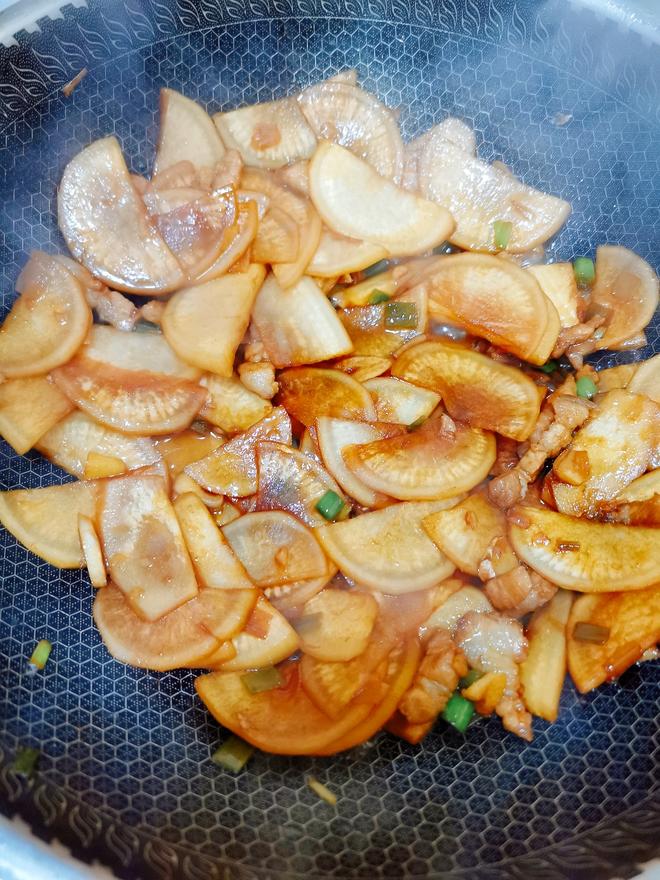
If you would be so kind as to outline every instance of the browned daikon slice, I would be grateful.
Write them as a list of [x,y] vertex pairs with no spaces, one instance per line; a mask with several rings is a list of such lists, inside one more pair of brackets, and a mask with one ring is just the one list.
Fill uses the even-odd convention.
[[374,597],[367,593],[353,590],[328,589],[323,590],[305,604],[302,614],[295,622],[295,628],[300,640],[300,647],[303,652],[317,659],[331,662],[336,661],[349,661],[363,653],[367,648],[378,613],[378,605]]
[[260,668],[277,664],[284,660],[299,648],[299,638],[285,617],[262,596],[260,595],[243,631],[232,637],[232,643],[236,652],[234,657],[221,665],[223,670],[231,671]]
[[73,405],[46,375],[6,380],[0,386],[0,434],[20,456],[28,451],[73,409]]
[[306,426],[312,425],[317,417],[326,416],[376,421],[376,413],[371,397],[364,387],[343,372],[331,369],[308,367],[287,369],[278,375],[280,389],[277,399],[293,417]]

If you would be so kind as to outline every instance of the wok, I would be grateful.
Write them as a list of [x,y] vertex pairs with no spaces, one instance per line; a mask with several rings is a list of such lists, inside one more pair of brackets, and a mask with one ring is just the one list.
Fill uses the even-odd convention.
[[[83,860],[99,859],[123,878],[206,880],[225,878],[503,878],[607,878],[635,874],[634,867],[659,850],[660,826],[658,708],[660,665],[648,662],[584,698],[567,685],[556,725],[537,720],[531,746],[504,732],[496,719],[479,723],[464,737],[441,725],[416,749],[384,733],[362,748],[328,759],[295,759],[257,755],[237,778],[213,766],[208,757],[224,735],[194,695],[192,671],[157,674],[121,666],[110,658],[91,622],[92,589],[81,572],[56,571],[33,557],[3,530],[0,536],[0,765],[0,807],[6,814],[22,816],[43,837],[62,840]],[[660,269],[660,53],[653,39],[570,3],[493,0],[134,0],[78,2],[54,18],[44,18],[0,51],[0,106],[0,270],[6,311],[25,255],[33,248],[63,249],[54,214],[55,188],[65,163],[89,140],[116,132],[135,172],[149,175],[157,132],[158,89],[169,85],[215,109],[280,96],[346,67],[357,67],[361,81],[400,111],[404,136],[409,139],[450,113],[475,127],[482,156],[508,163],[526,182],[573,202],[573,214],[548,253],[559,260],[592,253],[599,242],[622,243]],[[3,442],[0,452],[2,488],[29,487],[60,481],[65,477],[36,453],[18,459]],[[10,770],[17,747],[27,745],[42,749],[38,774],[27,781]],[[44,674],[29,675],[26,660],[37,639],[51,639],[54,652]],[[657,317],[642,351],[601,356],[602,367],[647,356],[660,349]],[[336,810],[320,801],[304,784],[309,774],[324,780],[340,798]],[[68,99],[60,88],[84,66],[90,73]]]

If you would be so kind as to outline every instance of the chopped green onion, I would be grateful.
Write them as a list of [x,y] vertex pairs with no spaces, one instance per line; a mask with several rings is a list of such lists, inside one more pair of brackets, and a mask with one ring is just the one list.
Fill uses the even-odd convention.
[[35,771],[40,755],[40,750],[33,747],[20,747],[17,752],[12,765],[12,768],[15,773],[30,777]]
[[539,370],[545,373],[549,374],[556,371],[559,367],[557,360],[549,360],[544,364],[538,367]]
[[395,329],[416,329],[419,320],[417,307],[416,303],[401,302],[388,302],[385,307],[385,312],[384,323],[386,328]]
[[370,295],[367,301],[369,305],[376,305],[390,300],[390,295],[383,291],[376,288]]
[[499,220],[493,223],[494,235],[494,241],[495,247],[499,250],[505,250],[509,242],[512,231],[512,222]]
[[597,387],[593,380],[587,376],[582,376],[576,380],[576,393],[578,397],[590,399],[597,393]]
[[314,777],[310,775],[307,779],[307,783],[310,789],[324,801],[332,806],[335,806],[337,802],[337,798],[335,794],[331,792],[328,788]]
[[48,660],[52,650],[52,646],[51,642],[45,639],[41,639],[36,645],[30,658],[29,663],[38,670],[42,670],[45,666]]
[[368,278],[381,273],[387,270],[389,264],[387,260],[382,260],[362,270],[362,274],[364,278]]
[[339,495],[332,490],[328,490],[315,505],[316,510],[327,520],[332,521],[336,520],[340,515],[344,508],[344,503]]
[[459,689],[467,689],[479,679],[482,677],[483,673],[475,669],[471,669],[467,674],[460,679],[458,685]]
[[458,730],[459,732],[464,733],[474,713],[474,706],[472,702],[466,699],[458,693],[454,693],[448,702],[442,714],[442,718]]
[[426,417],[422,416],[415,420],[407,426],[407,431],[411,432],[415,430],[425,423]]
[[599,625],[586,622],[577,622],[573,629],[573,638],[578,641],[591,643],[601,645],[605,644],[608,640],[610,635],[610,629]]
[[268,666],[242,674],[241,679],[244,685],[250,693],[255,694],[269,691],[278,687],[282,684],[282,679],[278,669],[273,666]]
[[592,285],[595,279],[595,268],[593,260],[587,257],[579,257],[574,260],[573,266],[574,273],[577,283],[583,286],[587,286]]
[[237,773],[241,771],[254,752],[253,747],[238,737],[232,736],[213,753],[211,760],[216,764],[233,773]]

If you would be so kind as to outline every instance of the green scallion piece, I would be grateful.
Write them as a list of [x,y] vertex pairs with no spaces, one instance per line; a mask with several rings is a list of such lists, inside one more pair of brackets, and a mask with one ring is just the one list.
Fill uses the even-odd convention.
[[595,268],[593,260],[587,257],[579,257],[574,260],[573,266],[574,273],[577,283],[583,286],[588,286],[592,285],[595,279]]
[[458,693],[454,693],[448,702],[442,714],[442,718],[460,732],[464,733],[475,711],[473,703],[462,696]]
[[390,295],[383,291],[376,288],[370,295],[367,301],[368,305],[376,305],[390,300]]
[[387,260],[382,260],[362,270],[362,275],[365,279],[381,273],[387,270],[389,264]]
[[42,670],[45,666],[48,660],[52,650],[52,645],[50,641],[42,638],[36,645],[30,658],[29,663],[38,670]]
[[482,677],[483,673],[475,669],[471,669],[468,673],[459,680],[458,686],[460,690],[468,688],[478,680]]
[[248,691],[253,694],[269,691],[278,687],[282,684],[282,679],[279,670],[273,666],[269,666],[245,673],[241,676],[241,680]]
[[559,367],[558,361],[554,360],[549,360],[544,364],[538,367],[539,370],[545,373],[549,374],[556,371]]
[[388,302],[385,306],[385,311],[384,322],[385,328],[394,329],[413,329],[417,328],[419,319],[417,306],[415,303],[401,302]]
[[497,250],[505,250],[511,238],[512,228],[512,222],[499,220],[493,223],[494,237],[494,244]]
[[582,376],[576,380],[576,393],[579,398],[592,399],[597,392],[597,387],[593,380],[587,376]]
[[216,764],[233,773],[240,772],[254,753],[253,747],[241,739],[235,736],[231,736],[212,755],[211,760]]
[[17,752],[12,765],[12,768],[15,773],[29,777],[34,773],[40,756],[40,750],[33,747],[20,747]]
[[316,510],[327,520],[332,521],[336,520],[340,515],[344,508],[344,503],[339,495],[332,490],[328,490],[315,505]]

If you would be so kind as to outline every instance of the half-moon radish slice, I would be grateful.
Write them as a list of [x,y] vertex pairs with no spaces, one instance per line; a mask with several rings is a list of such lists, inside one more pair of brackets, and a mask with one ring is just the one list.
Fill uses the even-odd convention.
[[454,224],[451,214],[440,206],[400,189],[389,180],[380,176],[371,166],[341,146],[323,141],[319,146],[310,165],[310,184],[312,201],[323,220],[335,233],[379,244],[392,256],[408,256],[426,252],[446,240],[451,234]]
[[657,582],[660,565],[660,546],[657,529],[644,527],[595,522],[576,518],[548,509],[523,506],[515,509],[510,516],[509,536],[515,552],[520,559],[548,580],[565,588],[587,593],[595,593],[641,589]]
[[127,370],[149,372],[185,379],[196,380],[200,375],[200,370],[186,363],[178,357],[163,334],[155,331],[135,332],[128,333],[105,325],[94,325],[91,329],[80,354],[90,359]]
[[275,607],[289,619],[298,616],[299,609],[322,590],[332,579],[337,572],[336,566],[328,562],[328,568],[325,574],[317,578],[306,579],[302,580],[265,588],[264,593],[266,597],[271,603]]
[[387,250],[380,245],[371,242],[361,241],[343,236],[326,229],[322,233],[318,247],[307,267],[307,273],[312,276],[323,278],[335,278],[347,273],[360,271],[378,262],[388,256]]
[[173,500],[174,507],[192,563],[200,583],[203,587],[221,589],[252,589],[253,585],[244,568],[236,556],[204,504],[200,499],[191,493],[184,493]]
[[436,130],[430,133],[419,160],[419,187],[422,194],[447,209],[456,220],[456,227],[450,237],[451,243],[466,249],[481,251],[495,251],[494,222],[502,221],[511,223],[511,235],[506,250],[513,253],[523,253],[546,241],[556,233],[566,220],[571,210],[568,202],[529,187],[519,181],[511,174],[478,159],[447,139],[442,131]]
[[355,85],[343,82],[328,81],[309,86],[299,95],[298,100],[303,113],[317,137],[345,147],[372,166],[379,175],[399,182],[403,166],[403,144],[397,123],[391,111],[374,96]]
[[160,94],[160,127],[158,147],[154,168],[155,176],[181,161],[189,161],[195,168],[203,171],[212,170],[222,158],[225,152],[224,145],[212,120],[201,105],[170,88],[162,88]]
[[234,434],[246,430],[269,414],[273,408],[271,403],[247,388],[237,376],[222,377],[215,374],[209,374],[201,379],[201,383],[208,391],[208,400],[200,411],[200,416],[211,424],[230,434]]
[[112,479],[103,485],[98,514],[99,529],[110,577],[123,593],[136,613],[145,620],[155,621],[197,595],[197,585],[193,569],[175,512],[167,493],[163,479],[153,476],[126,476]]
[[374,597],[367,593],[354,590],[325,589],[306,603],[301,615],[295,622],[295,628],[300,640],[300,648],[304,653],[323,661],[334,662],[350,661],[361,654],[367,649],[370,636],[378,615],[378,605]]
[[494,434],[454,422],[445,415],[439,420],[429,420],[413,433],[346,448],[343,454],[346,463],[356,476],[373,489],[403,500],[430,500],[451,498],[476,486],[486,477],[495,459],[496,447]]
[[248,201],[239,205],[235,224],[224,231],[222,244],[220,252],[213,264],[206,269],[194,279],[196,283],[202,283],[222,276],[234,266],[244,256],[257,235],[258,229],[258,210],[255,202]]
[[440,394],[398,378],[381,376],[362,382],[369,392],[375,404],[378,420],[407,426],[420,423],[430,416],[433,411],[440,402]]
[[95,276],[116,289],[138,294],[159,295],[177,288],[185,282],[185,275],[176,258],[156,229],[148,220],[145,206],[135,190],[117,139],[112,136],[91,143],[71,160],[64,171],[58,193],[58,220],[60,228],[72,254]]
[[280,387],[277,399],[293,417],[306,426],[311,426],[319,416],[327,416],[376,421],[376,411],[370,396],[364,387],[349,376],[339,371],[325,368],[300,367],[286,370],[279,374],[278,381]]
[[23,378],[9,379],[0,384],[0,434],[20,456],[30,449],[60,421],[72,411],[73,405],[47,376],[35,376]]
[[287,99],[252,105],[235,110],[215,114],[213,120],[226,147],[238,150],[246,165],[262,168],[278,168],[312,156],[316,147],[316,138],[294,98]]
[[557,311],[544,294],[535,278],[528,272],[510,262],[489,255],[464,253],[433,258],[414,270],[413,284],[421,282],[428,288],[429,310],[432,317],[449,322],[488,340],[523,359],[536,364],[543,364],[547,361],[559,335],[560,325]]
[[92,586],[99,588],[107,585],[107,574],[101,546],[94,523],[91,518],[79,513],[78,520],[78,528],[81,547],[83,552],[84,560]]
[[365,384],[368,380],[379,377],[390,370],[391,366],[391,358],[365,355],[355,355],[357,356],[347,357],[334,362],[333,366],[350,376],[360,383]]
[[351,352],[353,347],[350,339],[330,302],[311,278],[303,277],[293,286],[284,291],[275,276],[269,275],[257,295],[252,312],[252,317],[270,360],[276,367],[298,366],[328,360]]
[[299,648],[299,639],[295,631],[283,615],[263,596],[259,596],[255,606],[243,630],[231,639],[236,652],[235,657],[222,664],[222,669],[228,671],[256,669],[277,664],[284,660]]
[[284,510],[293,514],[312,528],[326,524],[327,520],[317,509],[317,505],[327,492],[333,492],[343,503],[341,514],[348,517],[351,506],[343,494],[341,488],[316,459],[283,444],[270,441],[258,442],[256,449],[258,478],[257,485],[257,510]]
[[301,580],[322,577],[327,571],[328,565],[324,554],[312,531],[291,514],[281,511],[247,513],[224,527],[223,531],[232,548],[246,569],[251,580],[259,587],[267,587]]
[[527,440],[536,424],[540,410],[542,392],[532,379],[517,368],[501,363],[462,345],[448,340],[426,341],[407,349],[393,362],[392,375],[413,384],[432,389],[440,394],[447,411],[455,418],[459,418],[468,425],[488,429],[519,441]]
[[99,485],[93,481],[87,482],[76,482],[41,488],[16,490],[0,492],[0,522],[28,550],[58,568],[80,568],[85,564],[78,531],[78,515],[94,518]]
[[265,263],[292,262],[296,260],[299,250],[299,229],[297,224],[291,216],[276,205],[271,205],[259,221],[258,231],[251,249],[251,258],[254,262]]
[[76,411],[68,415],[41,437],[37,447],[45,456],[68,472],[82,479],[85,474],[90,452],[117,459],[129,470],[144,467],[161,461],[161,456],[152,440],[147,437],[131,437],[107,427],[92,419],[84,412]]
[[206,390],[189,381],[159,374],[122,369],[85,357],[76,357],[66,365],[55,370],[52,375],[59,389],[82,410],[94,419],[123,433],[145,435],[168,434],[187,428],[206,399]]
[[212,433],[199,433],[190,429],[188,429],[174,435],[154,438],[154,443],[166,466],[173,482],[187,465],[206,457],[223,443],[222,437]]
[[613,348],[643,330],[650,322],[658,306],[659,296],[659,284],[657,275],[647,262],[624,246],[604,245],[597,248],[596,261],[596,280],[591,292],[591,297],[587,317],[602,314],[606,314],[605,332],[598,344],[601,349]]
[[660,353],[636,366],[634,374],[627,385],[627,390],[635,393],[644,395],[648,397],[656,403],[660,405]]
[[324,464],[333,477],[348,494],[364,507],[376,508],[385,506],[393,500],[385,494],[374,491],[359,479],[347,466],[343,459],[342,451],[349,446],[368,443],[404,431],[396,426],[371,424],[367,422],[321,416],[316,421],[317,438]]
[[344,521],[329,524],[315,531],[326,553],[346,576],[375,591],[396,595],[428,589],[451,575],[455,565],[437,547],[421,527],[422,520],[431,514],[451,506],[459,499],[454,498],[443,501],[397,504]]
[[235,497],[247,497],[256,493],[257,483],[256,447],[259,441],[272,440],[291,445],[292,437],[291,423],[287,412],[281,407],[277,407],[260,421],[251,426],[247,431],[235,437],[205,457],[187,466],[184,471],[208,491],[217,494],[226,494]]
[[235,353],[249,325],[250,314],[255,297],[265,275],[263,268],[255,265],[247,272],[228,275],[181,290],[168,301],[163,316],[162,325],[165,336],[172,347],[182,359],[202,369],[224,376],[232,376]]
[[572,327],[579,322],[580,303],[575,275],[572,264],[568,263],[554,263],[529,266],[527,270],[535,277],[543,292],[556,308],[562,328]]
[[92,322],[92,314],[86,300],[82,286],[74,275],[57,259],[44,253],[35,252],[20,274],[17,285],[20,296],[13,304],[0,329],[0,373],[7,378],[32,376],[44,373],[68,361],[76,352],[83,342]]
[[449,594],[424,622],[424,630],[446,629],[453,635],[460,619],[469,612],[486,613],[492,612],[493,608],[485,592],[481,589],[469,584]]

